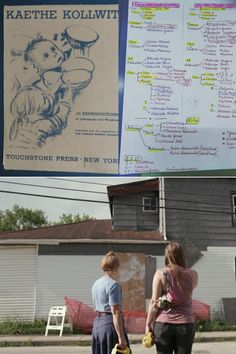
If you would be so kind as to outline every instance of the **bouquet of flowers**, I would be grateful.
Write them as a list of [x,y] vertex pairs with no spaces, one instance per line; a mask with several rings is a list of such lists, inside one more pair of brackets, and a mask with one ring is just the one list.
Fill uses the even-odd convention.
[[162,309],[165,308],[169,309],[174,302],[175,300],[175,295],[170,293],[169,291],[167,294],[164,294],[158,299],[159,301],[158,307]]

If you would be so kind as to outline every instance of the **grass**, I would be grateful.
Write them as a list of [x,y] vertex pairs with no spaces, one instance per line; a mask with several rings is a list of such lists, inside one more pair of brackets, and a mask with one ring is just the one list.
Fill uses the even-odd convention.
[[45,333],[46,323],[45,321],[44,321],[37,320],[32,323],[20,322],[14,322],[10,321],[0,322],[0,335],[40,335]]
[[[32,323],[24,322],[16,322],[10,321],[0,322],[0,335],[45,335],[46,325],[46,321],[40,320],[36,320]],[[65,327],[63,331],[64,334],[71,334],[71,330],[69,328]]]
[[[20,322],[14,322],[10,321],[0,322],[0,335],[44,335],[46,327],[46,321],[40,320],[36,320],[32,323]],[[211,321],[202,321],[198,320],[196,323],[196,332],[223,331],[236,331],[236,325],[229,325],[224,322],[219,320]],[[65,327],[62,334],[72,334],[71,330],[69,328]],[[74,334],[79,334],[78,331],[74,331],[73,335]]]

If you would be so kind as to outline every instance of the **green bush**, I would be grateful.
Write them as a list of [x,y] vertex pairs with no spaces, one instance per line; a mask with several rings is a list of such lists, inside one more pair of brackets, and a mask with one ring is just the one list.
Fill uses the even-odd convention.
[[197,320],[195,323],[196,327],[196,331],[198,332],[217,331],[235,331],[236,329],[236,325],[230,325],[220,320],[211,321]]

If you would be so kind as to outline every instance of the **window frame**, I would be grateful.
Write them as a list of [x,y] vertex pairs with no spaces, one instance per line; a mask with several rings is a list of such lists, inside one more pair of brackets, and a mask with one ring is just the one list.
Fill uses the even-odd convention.
[[235,282],[236,280],[236,255],[234,258],[234,268]]
[[[142,197],[142,212],[147,213],[153,212],[151,213],[157,213],[158,211],[158,198],[156,197]],[[149,200],[150,201],[149,208],[151,209],[146,209],[144,208],[148,206],[149,205],[145,205],[145,200]],[[152,200],[155,200],[155,209],[153,208],[152,210]]]
[[235,225],[236,227],[236,194],[234,191],[231,195],[232,211],[232,221],[233,225]]

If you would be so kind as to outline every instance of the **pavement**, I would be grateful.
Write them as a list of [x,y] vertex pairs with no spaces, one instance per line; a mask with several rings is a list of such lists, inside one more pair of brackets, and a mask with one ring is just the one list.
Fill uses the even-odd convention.
[[[90,346],[91,342],[91,335],[86,335],[82,334],[76,335],[65,335],[61,336],[53,334],[47,336],[37,335],[14,335],[10,336],[6,335],[0,335],[0,347],[40,346]],[[204,342],[209,342],[236,341],[236,331],[231,331],[225,332],[197,332],[195,336],[195,343]],[[142,337],[144,335],[138,334],[129,334],[129,339],[131,344],[137,344],[141,343]]]

